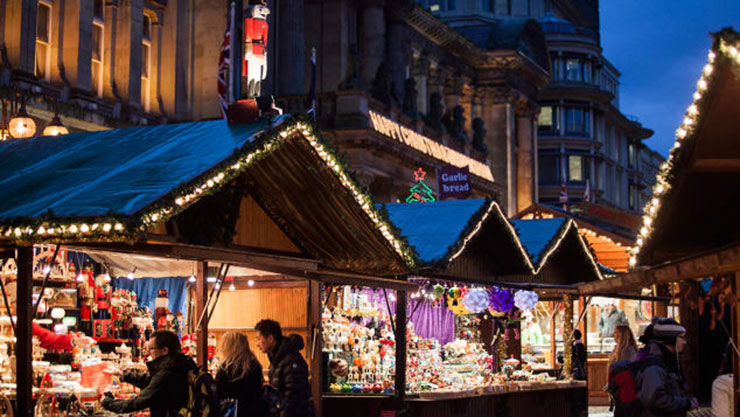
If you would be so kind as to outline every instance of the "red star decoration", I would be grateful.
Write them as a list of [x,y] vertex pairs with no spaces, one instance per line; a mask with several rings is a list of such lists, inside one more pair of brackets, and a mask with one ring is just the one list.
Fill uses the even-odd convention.
[[418,168],[418,169],[414,171],[415,181],[423,181],[426,174],[426,173],[422,168]]

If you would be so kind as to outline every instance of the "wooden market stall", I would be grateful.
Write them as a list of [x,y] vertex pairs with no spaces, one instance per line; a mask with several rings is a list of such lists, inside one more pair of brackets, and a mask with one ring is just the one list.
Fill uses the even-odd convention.
[[[34,245],[64,245],[79,251],[137,256],[189,261],[193,263],[195,309],[192,318],[200,317],[216,283],[207,282],[214,265],[242,267],[250,271],[240,283],[224,271],[220,285],[234,284],[234,290],[222,295],[221,305],[212,318],[217,333],[231,328],[249,333],[256,319],[270,316],[283,321],[288,331],[305,335],[308,347],[316,343],[320,281],[356,282],[400,290],[399,294],[416,287],[393,278],[408,272],[413,260],[410,251],[332,153],[301,118],[282,118],[250,125],[228,125],[224,120],[75,134],[59,138],[44,137],[26,141],[13,140],[0,143],[0,155],[8,162],[0,168],[4,198],[0,204],[0,240],[3,258],[15,258],[19,306],[17,314],[17,410],[32,410],[31,327],[31,303],[32,275],[39,266],[34,263]],[[208,356],[208,320],[197,329],[197,358],[202,364]],[[321,416],[319,384],[321,368],[306,348],[305,353],[312,368],[316,405]],[[232,321],[236,313],[244,320]]]
[[[676,131],[676,141],[667,161],[662,165],[653,190],[653,199],[646,205],[636,247],[631,260],[633,268],[628,275],[598,282],[581,284],[580,289],[583,294],[611,294],[637,288],[651,287],[680,300],[680,320],[688,331],[689,344],[682,356],[682,364],[691,392],[705,401],[724,348],[723,343],[707,342],[719,334],[733,341],[735,404],[738,398],[738,341],[737,274],[740,269],[740,218],[736,215],[740,199],[740,148],[737,142],[740,132],[740,35],[731,29],[725,29],[713,35],[714,41],[694,95],[694,102],[688,107],[683,122]],[[731,312],[731,323],[727,327],[725,311]]]
[[[401,300],[388,302],[388,310],[396,312],[396,329],[403,327],[408,337],[405,383],[396,386],[408,411],[415,415],[479,415],[485,410],[486,415],[539,415],[557,409],[560,415],[575,415],[585,410],[585,383],[546,379],[523,381],[508,380],[503,374],[485,376],[485,363],[475,365],[475,354],[490,358],[494,374],[502,368],[507,349],[515,351],[517,342],[505,342],[504,335],[495,331],[500,322],[486,311],[476,315],[460,307],[467,301],[457,293],[489,293],[497,288],[534,289],[549,297],[563,300],[563,293],[577,293],[572,283],[582,280],[600,279],[600,275],[585,244],[572,223],[560,221],[549,236],[541,236],[542,246],[537,251],[543,258],[534,260],[520,240],[515,227],[504,217],[496,203],[484,200],[467,200],[413,204],[387,204],[383,206],[392,224],[415,251],[417,268],[409,280],[419,284],[420,290],[411,294],[404,309]],[[324,396],[325,415],[340,415],[350,407],[361,415],[376,416],[394,408],[389,399],[354,391],[353,387],[334,384],[334,370],[324,389],[336,390]],[[334,312],[324,311],[324,329],[331,335],[324,339],[324,351],[332,365],[346,358],[352,375],[352,362],[359,360],[356,355],[345,356],[330,337],[341,324],[335,313],[341,300],[333,304]],[[468,366],[473,373],[469,378],[458,378],[455,369]],[[545,226],[537,221],[525,221],[521,228],[531,225],[538,229]],[[465,353],[450,361],[451,356],[462,345]],[[370,297],[374,295],[358,292],[344,298]],[[437,364],[442,349],[446,351],[445,360]],[[488,294],[483,304],[488,305]]]

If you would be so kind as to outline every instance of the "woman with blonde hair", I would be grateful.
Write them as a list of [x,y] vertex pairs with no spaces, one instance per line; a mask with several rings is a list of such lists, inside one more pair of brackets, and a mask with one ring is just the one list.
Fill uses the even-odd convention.
[[617,325],[615,329],[613,337],[616,344],[612,352],[609,357],[609,365],[615,362],[623,360],[627,360],[634,361],[637,355],[637,347],[634,336],[628,325]]
[[262,367],[251,350],[247,337],[243,334],[235,332],[227,332],[219,339],[217,353],[220,364],[215,380],[220,399],[237,399],[237,417],[261,417],[266,413],[262,398],[264,381],[262,373]]

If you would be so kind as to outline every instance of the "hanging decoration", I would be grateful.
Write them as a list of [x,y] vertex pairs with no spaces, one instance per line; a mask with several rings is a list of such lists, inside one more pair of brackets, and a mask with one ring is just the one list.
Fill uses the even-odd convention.
[[466,290],[457,286],[453,286],[455,287],[450,288],[448,292],[447,304],[449,309],[455,314],[462,315],[471,313],[465,306],[463,300]]
[[490,305],[492,314],[499,313],[498,316],[504,315],[510,312],[514,309],[514,299],[512,294],[508,289],[497,288],[490,292]]
[[514,305],[520,310],[526,312],[531,310],[535,308],[539,300],[538,295],[536,292],[524,290],[518,290],[514,295]]
[[427,186],[424,182],[424,177],[426,176],[426,172],[422,168],[418,168],[414,173],[416,183],[410,190],[410,195],[404,200],[408,203],[419,202],[430,202],[437,201],[433,193],[433,190]]
[[440,299],[444,296],[445,292],[445,287],[440,284],[436,284],[433,288],[433,295],[436,300]]
[[486,311],[489,305],[489,297],[488,293],[485,289],[479,288],[471,288],[465,296],[463,302],[466,308],[472,312],[476,314]]

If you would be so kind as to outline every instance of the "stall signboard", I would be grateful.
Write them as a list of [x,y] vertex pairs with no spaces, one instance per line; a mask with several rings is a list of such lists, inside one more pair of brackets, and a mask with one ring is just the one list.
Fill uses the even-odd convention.
[[445,165],[438,170],[438,196],[440,200],[452,198],[463,199],[470,197],[471,192],[469,166],[460,168],[453,165]]

